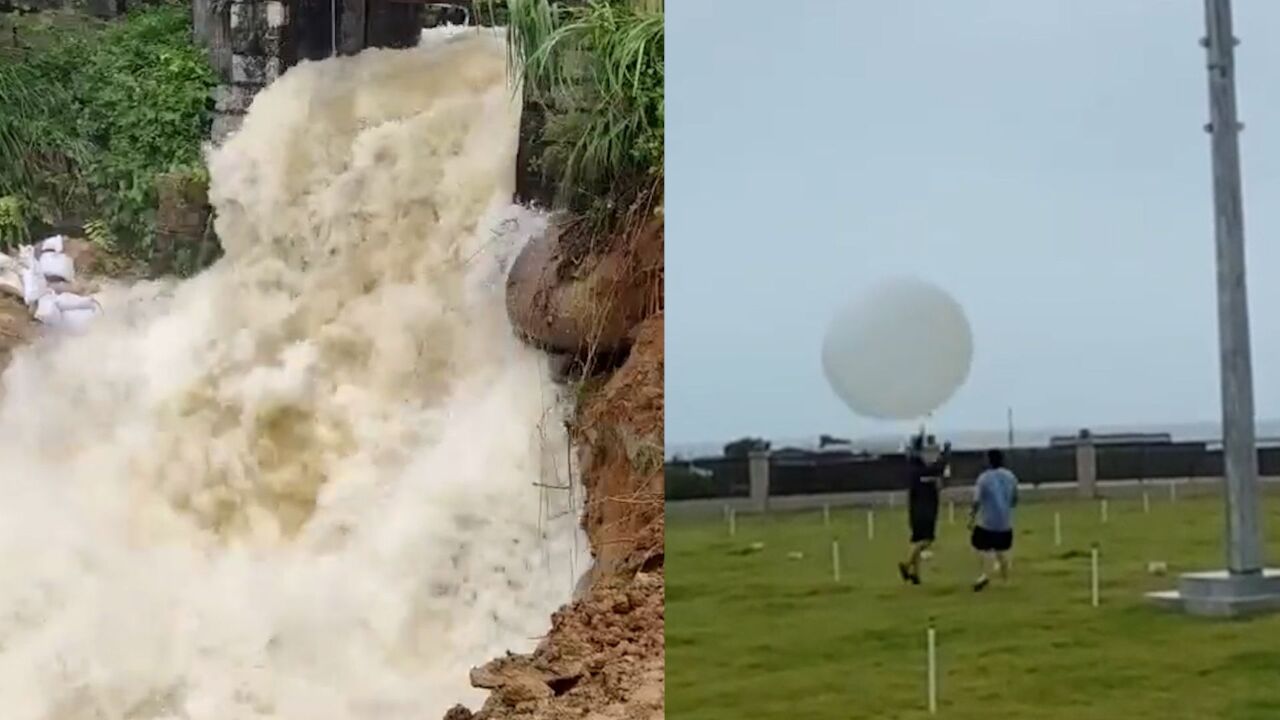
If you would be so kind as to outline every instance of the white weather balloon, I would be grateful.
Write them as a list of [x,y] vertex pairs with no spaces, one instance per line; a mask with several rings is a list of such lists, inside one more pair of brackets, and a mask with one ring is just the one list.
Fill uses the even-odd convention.
[[822,353],[824,373],[835,392],[856,414],[884,420],[912,420],[926,416],[944,404],[966,380],[971,366],[973,350],[971,330],[962,308],[949,294],[932,284],[913,278],[898,278],[882,283],[844,308],[834,318],[826,333]]

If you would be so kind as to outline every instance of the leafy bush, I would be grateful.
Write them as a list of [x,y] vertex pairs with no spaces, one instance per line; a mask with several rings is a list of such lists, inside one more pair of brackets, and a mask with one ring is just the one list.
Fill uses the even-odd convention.
[[0,196],[0,250],[8,252],[16,246],[29,242],[29,233],[24,203],[19,197],[11,196]]
[[127,21],[108,30],[90,55],[89,63],[77,77],[75,91],[78,101],[78,134],[95,148],[83,164],[86,180],[93,192],[95,205],[121,237],[134,242],[147,239],[152,231],[156,196],[155,179],[158,173],[201,166],[201,145],[209,133],[209,95],[217,80],[203,53],[191,40],[188,12],[181,7],[163,6],[132,14]]
[[19,198],[29,217],[46,220],[100,218],[123,252],[143,258],[151,251],[156,198],[155,177],[163,172],[201,167],[201,147],[211,122],[209,93],[217,80],[202,51],[191,39],[189,11],[180,5],[142,7],[119,22],[32,31],[45,36],[15,57],[0,55],[0,194]]

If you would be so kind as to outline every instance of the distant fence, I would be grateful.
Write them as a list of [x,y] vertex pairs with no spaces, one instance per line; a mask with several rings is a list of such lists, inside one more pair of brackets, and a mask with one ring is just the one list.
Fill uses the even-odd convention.
[[[901,454],[859,456],[846,453],[782,453],[770,456],[769,496],[807,495],[902,490],[905,485],[905,457]],[[1096,446],[1098,483],[1123,480],[1165,479],[1221,476],[1223,470],[1222,451],[1208,448],[1203,442],[1134,445]],[[748,459],[718,457],[666,463],[666,499],[673,500],[749,497]],[[1018,476],[1021,483],[1036,485],[1076,481],[1076,456],[1074,447],[1044,447],[1040,448],[1017,448],[1006,451],[1007,464]],[[952,455],[950,485],[970,485],[985,466],[984,451],[960,451]],[[1280,447],[1259,450],[1259,474],[1280,477]]]
[[728,458],[720,457],[695,460],[691,463],[676,463],[668,462],[665,466],[666,499],[670,500],[749,497],[749,475],[747,458]]

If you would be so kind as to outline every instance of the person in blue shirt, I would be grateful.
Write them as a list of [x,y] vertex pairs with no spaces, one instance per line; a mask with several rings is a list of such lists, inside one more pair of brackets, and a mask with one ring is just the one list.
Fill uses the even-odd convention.
[[974,591],[982,591],[989,583],[987,568],[988,560],[993,561],[995,569],[1006,580],[1008,575],[1008,562],[1006,554],[1010,551],[1013,543],[1013,509],[1017,504],[1017,477],[1006,467],[1003,452],[995,448],[987,452],[988,468],[979,475],[975,484],[973,506],[970,514],[969,525],[972,530],[971,545],[977,551],[979,559],[979,576],[973,585]]

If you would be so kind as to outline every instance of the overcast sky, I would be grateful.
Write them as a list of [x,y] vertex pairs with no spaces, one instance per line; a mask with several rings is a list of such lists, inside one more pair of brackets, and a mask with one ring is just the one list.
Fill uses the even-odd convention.
[[[901,429],[856,418],[829,391],[818,360],[823,332],[835,309],[871,282],[906,272],[940,283],[965,307],[976,339],[970,380],[935,419],[940,427],[999,430],[1011,405],[1020,426],[1078,426],[1215,420],[1219,417],[1212,222],[1205,66],[1201,0],[900,0],[892,2],[861,0],[680,0],[667,7],[667,216],[666,425],[668,442],[715,441],[751,434],[788,438],[830,433],[873,434]],[[1280,236],[1280,0],[1235,1],[1245,200],[1255,387],[1259,417],[1280,417],[1280,281]]]

